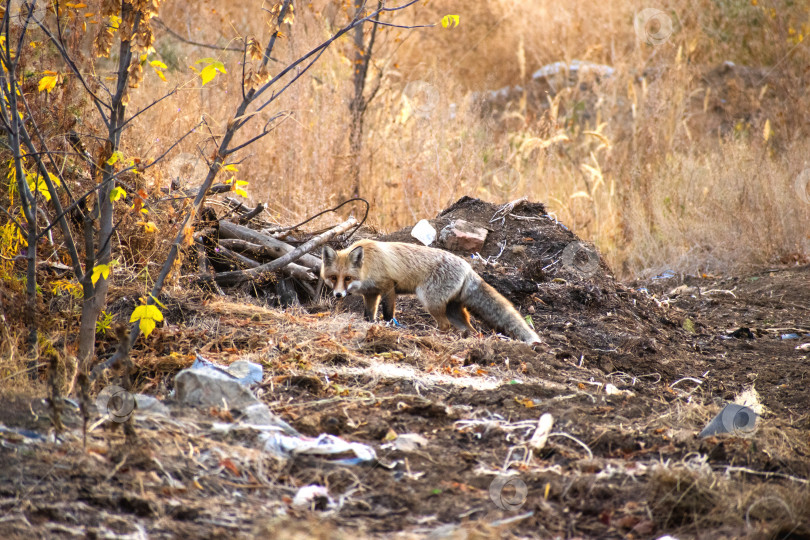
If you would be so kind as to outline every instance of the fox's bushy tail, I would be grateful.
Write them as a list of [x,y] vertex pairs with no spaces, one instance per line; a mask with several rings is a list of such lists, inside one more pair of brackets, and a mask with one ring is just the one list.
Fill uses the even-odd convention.
[[529,326],[512,304],[496,290],[476,274],[471,274],[465,281],[460,294],[460,302],[477,316],[490,325],[526,343],[541,343],[540,338]]

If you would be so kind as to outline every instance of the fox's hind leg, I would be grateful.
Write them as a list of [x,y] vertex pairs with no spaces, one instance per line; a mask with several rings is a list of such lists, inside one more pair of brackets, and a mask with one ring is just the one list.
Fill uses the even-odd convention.
[[394,318],[396,299],[396,292],[393,288],[383,296],[382,301],[382,309],[383,317],[385,321],[390,321]]
[[458,330],[462,331],[465,335],[469,333],[473,335],[478,334],[472,325],[471,326],[469,313],[465,307],[458,301],[450,301],[446,307],[446,315],[449,320]]
[[452,328],[452,325],[446,314],[446,304],[442,299],[433,297],[432,299],[428,297],[424,289],[418,288],[416,291],[416,296],[431,315],[436,320],[439,330],[443,332],[448,331]]

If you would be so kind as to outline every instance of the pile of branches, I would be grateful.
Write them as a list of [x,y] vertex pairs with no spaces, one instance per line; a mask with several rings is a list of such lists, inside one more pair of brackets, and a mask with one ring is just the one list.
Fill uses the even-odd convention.
[[321,294],[322,284],[319,276],[321,264],[320,252],[323,245],[332,240],[347,241],[366,219],[359,222],[353,216],[327,229],[308,233],[300,231],[300,227],[325,213],[334,211],[346,204],[358,200],[368,204],[364,199],[351,199],[334,208],[323,211],[296,225],[284,226],[269,223],[261,218],[265,208],[261,204],[251,209],[233,198],[225,197],[224,202],[229,211],[219,218],[211,206],[204,208],[194,236],[200,272],[196,282],[209,285],[219,294],[225,294],[222,288],[241,288],[247,283],[255,290],[261,290],[277,296],[280,304],[285,306],[297,303],[305,303],[317,298]]

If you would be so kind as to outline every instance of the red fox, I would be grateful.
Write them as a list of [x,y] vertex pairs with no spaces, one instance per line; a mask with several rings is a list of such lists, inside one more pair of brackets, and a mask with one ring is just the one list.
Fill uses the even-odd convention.
[[363,295],[366,320],[374,321],[382,297],[383,318],[387,321],[394,319],[396,294],[415,294],[420,301],[437,322],[440,330],[445,331],[454,326],[460,330],[476,333],[470,322],[468,309],[491,325],[527,343],[541,343],[540,338],[528,325],[509,301],[483,280],[464,259],[443,250],[406,243],[361,240],[339,252],[327,246],[323,250],[321,277],[333,289],[335,297],[344,297],[348,294]]

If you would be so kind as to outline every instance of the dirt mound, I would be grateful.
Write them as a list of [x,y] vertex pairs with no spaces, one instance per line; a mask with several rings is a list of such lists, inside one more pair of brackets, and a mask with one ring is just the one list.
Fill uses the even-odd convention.
[[[571,358],[597,365],[606,373],[617,370],[646,373],[663,370],[662,358],[679,353],[683,347],[682,316],[675,310],[664,310],[647,294],[628,287],[616,281],[609,267],[592,246],[582,241],[562,224],[547,214],[543,204],[524,201],[509,205],[499,206],[475,198],[463,197],[429,222],[438,232],[461,220],[488,231],[482,248],[474,254],[456,250],[455,254],[467,259],[484,279],[519,307],[523,315],[528,314],[549,349],[558,359]],[[379,238],[384,241],[419,243],[411,234],[412,226]]]

